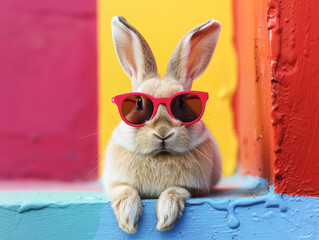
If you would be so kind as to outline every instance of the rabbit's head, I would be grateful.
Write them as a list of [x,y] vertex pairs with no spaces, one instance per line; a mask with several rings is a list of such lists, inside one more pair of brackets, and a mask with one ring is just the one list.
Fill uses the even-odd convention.
[[[113,17],[112,24],[113,39],[117,55],[124,72],[131,78],[131,83],[133,92],[141,92],[157,98],[162,97],[169,97],[179,92],[191,89],[192,82],[202,74],[207,67],[211,59],[215,49],[220,31],[220,23],[215,20],[210,20],[201,25],[194,28],[185,35],[178,44],[173,53],[169,61],[166,74],[164,78],[159,77],[155,60],[150,47],[140,33],[133,27],[122,17]],[[129,150],[142,154],[171,154],[187,152],[194,148],[201,143],[208,137],[209,133],[203,123],[199,121],[191,125],[184,125],[178,120],[170,115],[165,104],[160,104],[154,117],[148,121],[141,127],[133,127],[126,124],[123,121],[118,125],[113,133],[113,138],[122,146]]]

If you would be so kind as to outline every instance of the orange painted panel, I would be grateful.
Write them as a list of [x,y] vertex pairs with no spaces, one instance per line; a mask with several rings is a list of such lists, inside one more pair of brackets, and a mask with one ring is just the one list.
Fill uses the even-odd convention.
[[271,88],[269,60],[269,51],[267,23],[267,5],[266,1],[242,0],[234,0],[235,41],[236,48],[238,56],[238,87],[235,95],[233,101],[235,116],[235,127],[237,131],[239,147],[239,159],[241,167],[241,173],[271,179],[272,173],[271,169],[273,156],[273,138],[270,115],[271,107]]

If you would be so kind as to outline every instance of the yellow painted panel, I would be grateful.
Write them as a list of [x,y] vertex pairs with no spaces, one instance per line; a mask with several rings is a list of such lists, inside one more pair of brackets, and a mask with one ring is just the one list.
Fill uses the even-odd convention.
[[105,147],[114,127],[120,120],[116,105],[111,103],[111,97],[131,91],[130,79],[126,76],[119,63],[113,46],[110,21],[113,16],[123,16],[145,37],[151,48],[157,62],[159,72],[163,77],[166,72],[166,67],[171,54],[182,36],[192,28],[210,19],[216,19],[221,22],[222,28],[218,44],[211,63],[204,74],[194,82],[193,90],[205,91],[209,92],[210,96],[203,119],[215,137],[221,150],[223,162],[223,175],[231,175],[236,168],[237,158],[237,143],[233,125],[233,114],[231,108],[231,98],[236,86],[236,58],[232,41],[233,33],[232,0],[200,0],[196,1],[190,0],[163,0],[159,1],[139,0],[98,0],[99,78],[99,132],[100,160],[102,160]]

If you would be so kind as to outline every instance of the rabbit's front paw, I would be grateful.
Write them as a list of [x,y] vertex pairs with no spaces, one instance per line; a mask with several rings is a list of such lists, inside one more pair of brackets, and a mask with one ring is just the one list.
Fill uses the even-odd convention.
[[125,194],[121,197],[115,200],[112,205],[120,227],[122,230],[128,233],[134,233],[137,231],[139,218],[142,216],[142,205],[141,200],[138,194],[136,193],[132,193],[134,194],[129,194],[127,195]]
[[171,229],[179,218],[184,208],[184,202],[187,198],[191,197],[190,196],[189,192],[185,189],[176,187],[171,187],[164,191],[160,196],[156,205],[157,221],[157,229],[161,231],[165,231]]

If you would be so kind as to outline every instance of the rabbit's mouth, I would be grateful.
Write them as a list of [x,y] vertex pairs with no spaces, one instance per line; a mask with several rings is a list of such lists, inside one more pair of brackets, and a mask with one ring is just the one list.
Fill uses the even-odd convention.
[[163,149],[159,151],[157,155],[171,155],[172,153],[165,149]]
[[152,155],[157,156],[167,155],[171,155],[175,153],[171,150],[166,148],[162,148],[160,149],[156,149],[155,152],[154,150]]

